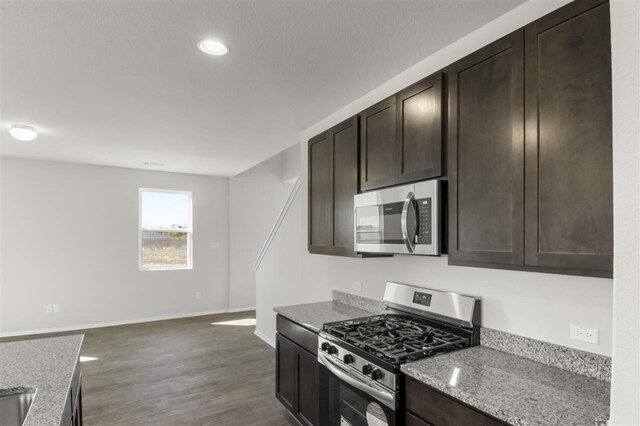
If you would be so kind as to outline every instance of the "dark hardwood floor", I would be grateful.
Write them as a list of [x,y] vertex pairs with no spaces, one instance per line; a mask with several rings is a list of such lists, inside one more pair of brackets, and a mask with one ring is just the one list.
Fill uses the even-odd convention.
[[[98,359],[82,362],[84,424],[88,426],[97,425],[120,426],[141,425],[297,425],[296,421],[290,417],[274,396],[275,357],[273,349],[253,334],[254,326],[224,325],[211,325],[218,322],[255,318],[255,312],[242,312],[154,322],[27,337],[35,338],[84,333],[85,339],[81,355]],[[0,342],[21,339],[0,339]]]

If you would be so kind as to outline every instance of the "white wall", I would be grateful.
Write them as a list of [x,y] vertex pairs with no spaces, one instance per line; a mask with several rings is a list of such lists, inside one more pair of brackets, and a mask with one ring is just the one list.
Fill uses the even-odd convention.
[[616,0],[611,3],[612,29],[612,47],[614,171],[614,255],[613,327],[614,333],[611,408],[611,425],[640,425],[640,229],[640,209],[639,205],[640,189],[640,55],[640,3],[633,0]]
[[[214,177],[134,170],[130,169],[2,158],[1,190],[2,196],[1,222],[2,270],[0,285],[2,289],[0,331],[6,333],[138,319],[228,309],[228,179]],[[138,272],[138,187],[186,190],[193,192],[194,256],[192,270],[149,272]],[[45,313],[45,304],[61,304],[61,313]],[[212,250],[210,243],[219,243],[219,248]],[[196,299],[195,292],[201,292],[201,300]]]
[[252,270],[252,266],[291,190],[290,180],[298,177],[300,168],[300,145],[295,145],[268,159],[256,166],[230,179],[230,281],[229,304],[230,308],[255,307],[256,287],[255,274]]
[[[310,285],[314,280],[302,275],[305,268],[300,267],[306,256],[303,247],[301,228],[303,215],[306,214],[306,204],[302,204],[301,189],[290,207],[287,215],[273,241],[256,274],[256,296],[257,300],[256,313],[256,333],[273,345],[275,333],[275,315],[272,307],[290,305],[321,300],[328,300],[328,296],[317,289]],[[294,291],[283,291],[283,288],[290,288],[296,287]],[[326,271],[321,269],[317,272],[326,276]]]
[[[2,183],[3,163],[0,159],[0,333],[2,333],[3,304],[3,289],[2,282],[3,270],[2,253],[3,255],[2,246],[2,225],[2,214],[3,198],[1,185]],[[0,135],[0,152],[2,152],[3,139]]]
[[[264,268],[272,271],[272,277],[259,277],[258,287],[264,282],[268,283],[268,298],[257,298],[258,333],[272,337],[275,329],[275,316],[271,311],[274,304],[297,303],[329,299],[331,288],[352,292],[352,280],[363,282],[363,295],[381,299],[385,281],[392,280],[480,296],[483,300],[483,325],[524,336],[606,355],[611,355],[612,335],[612,280],[558,275],[447,266],[447,258],[399,257],[380,259],[357,259],[311,255],[306,250],[307,220],[305,207],[307,202],[306,183],[302,184],[299,218],[286,218],[297,225],[295,235],[301,243],[280,246],[281,252],[269,254],[269,259],[278,259]],[[493,41],[563,5],[569,1],[534,1],[526,3],[420,62],[301,133],[301,160],[306,164],[306,141],[311,137],[353,115],[382,99]],[[599,328],[600,340],[598,344],[588,344],[568,339],[570,323]],[[288,270],[284,275],[283,268],[296,268],[300,264],[300,274]],[[281,259],[294,259],[287,266]],[[306,182],[306,171],[303,166],[303,175]]]
[[[428,258],[402,256],[388,259],[330,259],[329,264],[329,280],[336,289],[352,292],[352,281],[362,281],[363,295],[379,299],[383,297],[385,282],[389,280],[482,297],[482,324],[487,327],[520,335],[602,354],[610,355],[611,341],[611,321],[612,285],[611,280],[475,268],[448,266],[446,257]],[[597,345],[580,343],[569,339],[569,324],[586,325],[600,329],[600,339]]]

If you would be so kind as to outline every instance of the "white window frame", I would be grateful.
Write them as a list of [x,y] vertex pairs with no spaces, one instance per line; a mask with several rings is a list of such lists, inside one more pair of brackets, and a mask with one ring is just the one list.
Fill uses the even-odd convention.
[[[190,270],[193,269],[193,212],[192,191],[163,189],[140,187],[138,193],[138,263],[139,271],[150,271],[154,272],[163,271]],[[154,231],[165,232],[174,230],[159,228],[142,228],[142,196],[144,192],[154,192],[180,194],[187,194],[189,198],[189,212],[188,219],[189,221],[187,229],[180,229],[179,232],[186,232],[188,236],[187,249],[187,266],[165,267],[144,267],[142,259],[142,231]]]

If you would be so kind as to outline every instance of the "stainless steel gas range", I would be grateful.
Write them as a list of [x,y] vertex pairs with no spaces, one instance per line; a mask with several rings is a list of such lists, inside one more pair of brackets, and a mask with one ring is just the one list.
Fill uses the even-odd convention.
[[385,313],[368,317],[324,324],[319,336],[318,360],[321,365],[321,398],[320,413],[322,425],[359,426],[397,426],[405,423],[401,411],[403,382],[400,368],[402,364],[438,354],[479,344],[479,300],[473,297],[423,288],[388,282],[384,297],[387,307]]

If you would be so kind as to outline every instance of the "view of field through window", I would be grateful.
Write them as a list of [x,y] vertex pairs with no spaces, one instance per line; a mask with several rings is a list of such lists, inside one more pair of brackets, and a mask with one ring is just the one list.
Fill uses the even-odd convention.
[[189,268],[191,264],[190,254],[191,246],[191,197],[189,193],[156,191],[152,190],[141,190],[141,266],[145,269],[172,269]]

